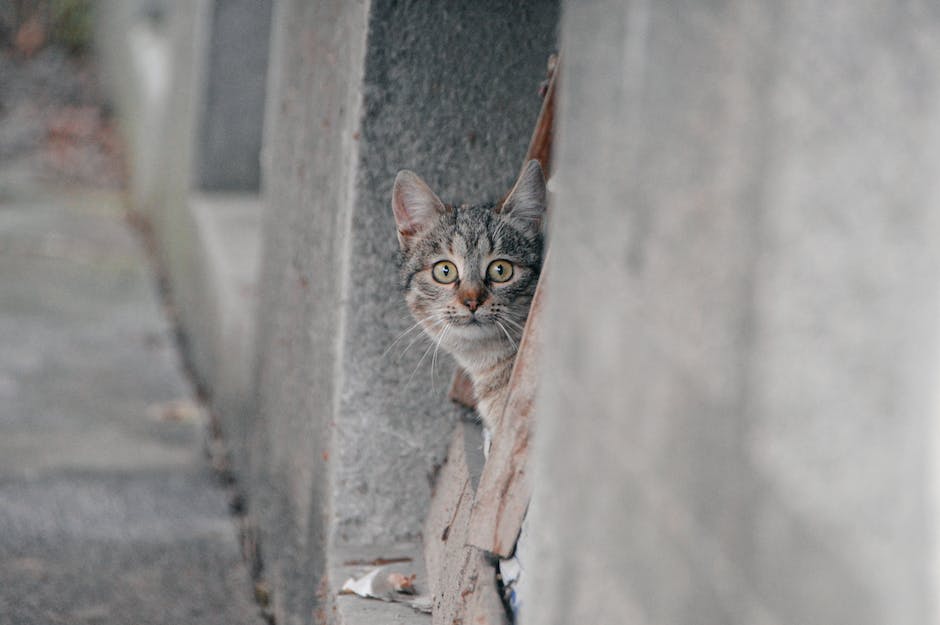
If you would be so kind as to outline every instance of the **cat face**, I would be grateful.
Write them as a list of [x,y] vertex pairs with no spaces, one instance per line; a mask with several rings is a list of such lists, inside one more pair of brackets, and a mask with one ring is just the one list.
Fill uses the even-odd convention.
[[545,186],[541,169],[536,161],[529,161],[504,204],[453,207],[445,206],[418,176],[408,171],[401,171],[396,178],[392,201],[401,249],[403,283],[409,308],[431,338],[459,358],[479,348],[514,352],[522,333],[541,267],[543,242],[542,225],[545,208]]

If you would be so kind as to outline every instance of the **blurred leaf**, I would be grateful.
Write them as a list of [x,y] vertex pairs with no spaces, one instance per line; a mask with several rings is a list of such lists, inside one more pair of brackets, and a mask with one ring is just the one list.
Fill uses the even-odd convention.
[[38,16],[33,16],[22,24],[15,35],[14,44],[17,51],[26,57],[31,57],[42,47],[46,40],[46,33],[42,23]]
[[91,47],[93,35],[93,0],[48,0],[51,5],[51,40],[65,47],[71,52],[77,54],[84,53]]

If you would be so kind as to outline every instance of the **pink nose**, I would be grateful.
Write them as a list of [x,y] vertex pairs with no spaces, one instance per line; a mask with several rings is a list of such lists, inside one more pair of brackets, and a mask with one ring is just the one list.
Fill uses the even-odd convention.
[[485,296],[480,291],[474,290],[469,290],[458,294],[458,297],[462,302],[471,312],[475,312],[482,302]]

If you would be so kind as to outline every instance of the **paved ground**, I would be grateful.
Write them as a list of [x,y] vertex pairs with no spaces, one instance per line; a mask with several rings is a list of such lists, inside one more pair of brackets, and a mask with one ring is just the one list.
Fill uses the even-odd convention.
[[209,470],[202,451],[203,425],[190,411],[166,410],[170,402],[191,400],[141,246],[123,220],[115,196],[105,193],[25,194],[0,177],[0,624],[84,623],[134,625],[164,623],[177,625],[261,623],[238,551],[235,526],[228,513],[225,496]]

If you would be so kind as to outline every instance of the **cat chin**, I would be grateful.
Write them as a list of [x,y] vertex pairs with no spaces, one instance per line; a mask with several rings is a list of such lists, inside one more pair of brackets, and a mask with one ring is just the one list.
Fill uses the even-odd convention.
[[452,349],[460,349],[464,347],[468,347],[467,343],[476,344],[482,341],[489,341],[497,339],[501,336],[499,328],[495,324],[483,322],[484,323],[470,323],[458,325],[452,325],[450,329],[447,333],[447,343],[449,343]]
[[472,340],[482,340],[494,338],[498,335],[499,331],[495,325],[490,323],[474,323],[470,324],[453,325],[449,333],[456,339],[463,341]]

